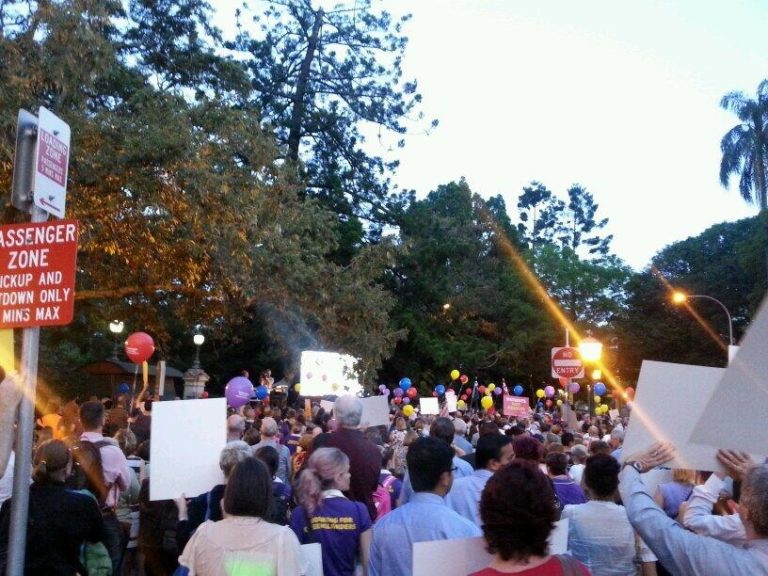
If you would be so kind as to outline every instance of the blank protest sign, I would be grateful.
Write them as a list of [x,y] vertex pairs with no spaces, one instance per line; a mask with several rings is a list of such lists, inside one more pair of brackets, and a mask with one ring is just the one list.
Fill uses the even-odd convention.
[[150,482],[150,501],[177,498],[183,494],[188,497],[193,497],[208,491],[214,486],[223,482],[223,476],[219,467],[219,456],[226,443],[226,398],[167,401],[154,403],[152,412],[150,454],[151,467]]

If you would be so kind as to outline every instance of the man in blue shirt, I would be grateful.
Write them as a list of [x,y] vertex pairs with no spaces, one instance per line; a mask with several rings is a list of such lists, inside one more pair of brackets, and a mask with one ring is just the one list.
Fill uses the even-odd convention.
[[454,470],[453,463],[454,451],[446,442],[430,437],[418,438],[409,448],[406,458],[414,494],[408,503],[394,510],[382,518],[374,525],[368,567],[370,576],[408,576],[412,574],[413,559],[412,552],[414,543],[418,542],[475,537],[482,535],[480,528],[456,513],[445,504],[444,498],[451,488]]
[[471,476],[456,479],[446,498],[447,505],[457,513],[470,520],[480,528],[482,524],[479,511],[480,497],[485,486],[495,471],[512,461],[514,454],[511,437],[496,433],[481,436],[478,440],[475,455],[477,468]]

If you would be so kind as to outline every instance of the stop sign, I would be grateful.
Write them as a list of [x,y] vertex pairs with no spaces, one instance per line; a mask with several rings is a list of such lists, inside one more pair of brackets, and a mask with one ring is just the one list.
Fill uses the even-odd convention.
[[562,377],[571,378],[584,378],[584,366],[580,355],[578,349],[571,347],[552,347],[551,358],[552,378],[558,378]]

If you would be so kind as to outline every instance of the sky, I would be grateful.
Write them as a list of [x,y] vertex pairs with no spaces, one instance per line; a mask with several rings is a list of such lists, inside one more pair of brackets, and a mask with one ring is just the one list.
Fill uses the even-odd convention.
[[[728,191],[719,184],[720,139],[738,120],[718,105],[723,94],[740,90],[753,98],[759,82],[768,77],[768,6],[763,0],[642,0],[383,0],[373,3],[395,14],[413,14],[404,31],[410,39],[403,65],[405,79],[417,79],[426,117],[439,119],[439,126],[428,134],[416,124],[399,155],[401,165],[394,182],[422,197],[439,185],[464,177],[473,191],[484,197],[502,194],[515,221],[517,199],[525,185],[537,179],[563,199],[570,184],[579,183],[595,196],[599,217],[609,218],[607,232],[615,235],[611,250],[638,271],[646,267],[655,253],[672,243],[697,235],[714,224],[756,215],[757,209],[741,200],[735,179]],[[219,1],[219,26],[226,30],[232,11]]]

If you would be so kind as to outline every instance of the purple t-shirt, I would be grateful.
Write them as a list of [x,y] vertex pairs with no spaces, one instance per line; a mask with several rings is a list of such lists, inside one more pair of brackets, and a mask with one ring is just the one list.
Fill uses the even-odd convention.
[[286,439],[284,443],[288,448],[292,456],[296,453],[299,443],[301,436],[296,434],[291,434],[286,437]]
[[568,505],[582,504],[586,502],[586,498],[580,486],[570,479],[554,478],[552,480],[553,488],[560,502],[561,507]]
[[290,524],[301,544],[316,542],[321,543],[324,576],[355,576],[355,562],[359,548],[360,535],[371,527],[372,523],[366,506],[362,503],[351,501],[343,497],[332,497],[323,499],[320,506],[311,518],[311,532],[307,525],[307,514],[301,505],[293,511]]

